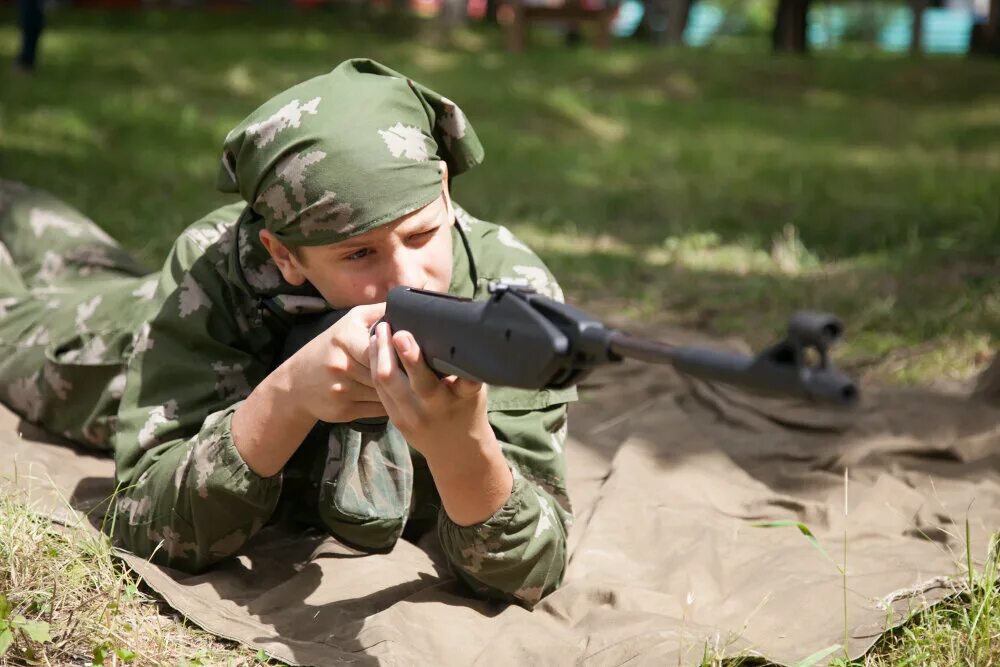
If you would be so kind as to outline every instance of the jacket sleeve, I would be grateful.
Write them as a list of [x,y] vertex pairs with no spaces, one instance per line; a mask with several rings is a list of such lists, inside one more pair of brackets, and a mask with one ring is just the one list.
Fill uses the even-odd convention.
[[128,549],[155,562],[189,572],[200,571],[236,551],[263,525],[276,507],[281,488],[281,475],[263,479],[248,468],[234,446],[230,422],[237,407],[269,371],[246,342],[250,329],[223,274],[224,253],[213,247],[207,249],[183,235],[174,247],[160,275],[157,290],[162,307],[135,338],[115,439],[116,473],[119,484],[114,531]]
[[514,475],[512,493],[502,508],[483,523],[465,527],[456,525],[442,509],[439,514],[438,529],[440,539],[453,571],[481,597],[516,601],[530,607],[561,584],[567,561],[567,533],[572,520],[571,507],[566,493],[564,447],[566,432],[567,404],[562,403],[538,410],[491,413],[490,420]]

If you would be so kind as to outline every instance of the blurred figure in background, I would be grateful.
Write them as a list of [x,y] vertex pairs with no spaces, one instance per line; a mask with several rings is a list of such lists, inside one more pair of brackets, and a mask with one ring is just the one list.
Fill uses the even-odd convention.
[[44,16],[42,4],[42,0],[18,0],[18,20],[21,32],[21,49],[15,60],[15,68],[23,72],[34,72],[36,65],[36,59],[38,42],[44,27]]

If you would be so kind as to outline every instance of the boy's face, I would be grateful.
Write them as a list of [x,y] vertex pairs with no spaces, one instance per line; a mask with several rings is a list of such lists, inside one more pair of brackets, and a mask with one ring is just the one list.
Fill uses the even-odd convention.
[[384,301],[390,288],[403,286],[446,292],[450,284],[452,268],[452,230],[454,217],[446,185],[436,201],[393,222],[337,243],[317,246],[300,246],[297,257],[268,230],[260,231],[261,241],[275,261],[285,280],[292,285],[299,285],[308,280],[334,308],[345,308]]

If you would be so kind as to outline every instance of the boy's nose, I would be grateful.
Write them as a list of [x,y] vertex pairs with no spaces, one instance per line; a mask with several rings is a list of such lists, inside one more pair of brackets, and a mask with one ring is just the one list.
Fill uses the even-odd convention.
[[416,256],[406,250],[397,250],[393,255],[385,281],[385,289],[386,293],[394,287],[403,286],[421,288],[424,284],[424,271]]

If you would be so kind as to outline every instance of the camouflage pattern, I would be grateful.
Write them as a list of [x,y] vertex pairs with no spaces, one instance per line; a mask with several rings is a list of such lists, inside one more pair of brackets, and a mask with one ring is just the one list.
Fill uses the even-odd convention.
[[0,180],[0,399],[26,420],[45,425],[49,430],[92,447],[110,450],[119,400],[124,390],[125,377],[122,360],[133,346],[133,334],[157,306],[153,300],[154,280],[143,277],[146,272],[91,220],[51,196],[15,183]]
[[244,119],[226,138],[216,186],[222,191],[237,193],[248,203],[247,218],[260,219],[286,245],[318,245],[339,241],[399,218],[432,202],[441,194],[440,160],[446,162],[450,178],[466,172],[481,162],[485,153],[474,131],[459,107],[447,98],[368,58],[345,61],[330,73],[307,80],[274,97]]
[[[489,387],[489,417],[515,477],[512,495],[495,515],[479,525],[459,527],[445,515],[425,462],[390,425],[381,433],[360,433],[343,424],[317,426],[280,474],[264,479],[245,466],[232,441],[231,418],[240,403],[271,370],[285,335],[301,315],[329,308],[309,284],[296,288],[286,284],[257,238],[265,220],[243,216],[243,203],[219,208],[181,233],[160,272],[149,276],[91,221],[47,194],[0,181],[0,399],[21,416],[80,443],[114,450],[120,488],[116,505],[115,532],[127,548],[160,564],[197,572],[233,554],[267,522],[281,519],[321,528],[344,541],[370,550],[390,549],[405,529],[436,525],[441,544],[455,573],[478,595],[533,604],[560,584],[566,562],[566,533],[572,516],[565,483],[566,402],[575,399],[573,390],[535,392]],[[505,228],[475,219],[459,208],[455,214],[452,294],[484,299],[491,281],[528,283],[550,296],[561,297],[557,283],[536,255]]]

